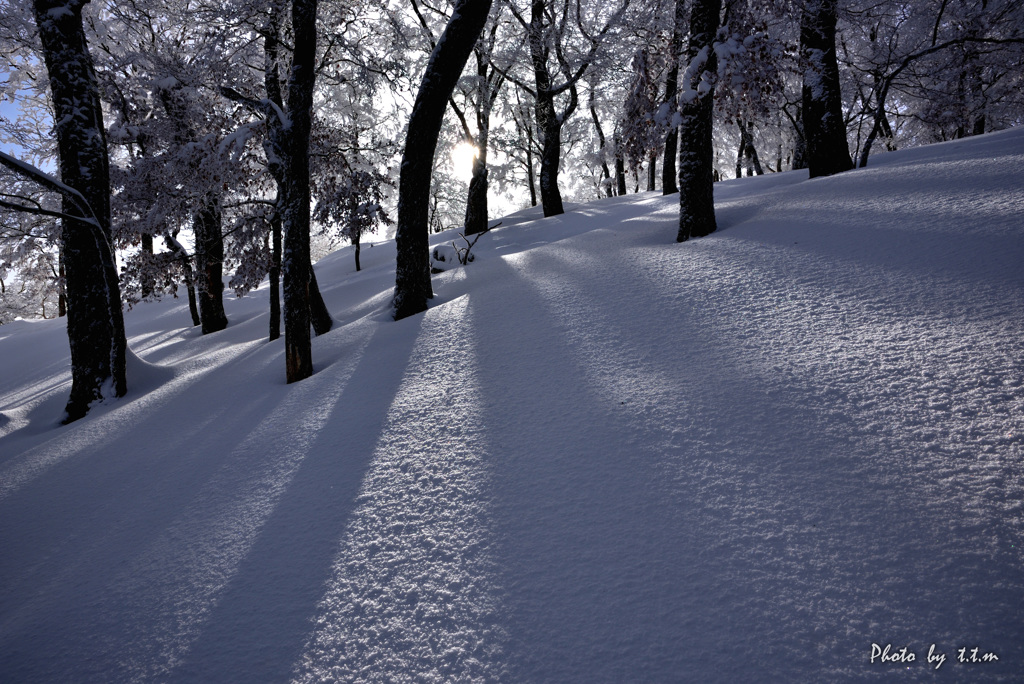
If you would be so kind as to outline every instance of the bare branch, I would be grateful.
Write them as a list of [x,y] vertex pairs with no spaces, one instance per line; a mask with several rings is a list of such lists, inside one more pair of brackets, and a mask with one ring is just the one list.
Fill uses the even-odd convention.
[[9,154],[0,151],[0,164],[17,174],[35,182],[49,190],[57,193],[72,204],[84,215],[77,220],[81,220],[99,228],[100,224],[89,203],[79,191],[67,185],[32,165],[17,159]]

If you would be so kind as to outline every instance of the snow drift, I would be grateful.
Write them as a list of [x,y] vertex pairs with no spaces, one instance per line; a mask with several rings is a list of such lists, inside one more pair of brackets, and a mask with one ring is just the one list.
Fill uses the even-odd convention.
[[61,322],[17,322],[0,331],[0,680],[21,681],[575,681],[824,681],[884,678],[1011,681],[1024,663],[1024,268],[1024,129],[879,156],[869,168],[809,182],[801,171],[716,184],[719,233],[676,245],[677,198],[644,194],[593,202],[547,220],[527,209],[478,242],[473,263],[437,275],[431,310],[396,324],[387,315],[394,275],[394,244],[364,247],[361,273],[345,248],[317,264],[318,280],[338,325],[314,342],[314,377],[285,386],[282,342],[266,343],[267,289],[227,303],[229,328],[201,337],[179,301],[140,305],[126,315],[131,357],[128,396],[96,407],[77,424],[57,425],[70,382],[66,337]]

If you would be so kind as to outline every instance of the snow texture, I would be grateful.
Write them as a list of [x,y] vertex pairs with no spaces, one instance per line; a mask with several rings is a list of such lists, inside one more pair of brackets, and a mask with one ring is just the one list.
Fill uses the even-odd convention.
[[[15,322],[0,329],[0,681],[738,682],[883,680],[1018,681],[1024,668],[1024,225],[1024,129],[881,156],[868,168],[808,182],[804,171],[717,183],[718,233],[677,245],[678,199],[651,193],[601,200],[544,220],[535,208],[509,217],[475,246],[476,262],[435,276],[431,309],[396,323],[389,318],[395,243],[363,246],[363,271],[354,273],[349,246],[318,263],[318,278],[337,325],[314,341],[314,377],[285,386],[282,342],[266,343],[267,286],[228,304],[229,328],[201,337],[180,301],[138,305],[125,317],[131,346],[128,396],[96,405],[84,421],[57,426],[70,382],[62,322]],[[917,656],[913,662],[880,662],[885,646]],[[988,654],[996,661],[958,663],[961,647]],[[926,659],[931,645],[946,657],[938,671]],[[451,232],[432,237],[434,246],[452,243]]]

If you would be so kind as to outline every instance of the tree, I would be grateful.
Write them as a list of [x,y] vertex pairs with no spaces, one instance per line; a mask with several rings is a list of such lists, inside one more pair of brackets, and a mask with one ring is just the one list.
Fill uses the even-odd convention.
[[664,145],[662,178],[663,194],[672,194],[679,191],[677,183],[677,156],[678,128],[671,119],[671,113],[677,110],[678,106],[676,99],[678,88],[679,64],[682,52],[682,40],[685,29],[685,3],[676,1],[673,5],[673,26],[669,49],[669,68],[667,72],[663,114],[665,127],[667,131]]
[[284,234],[282,259],[284,296],[286,380],[290,384],[313,374],[310,332],[310,285],[312,274],[309,245],[310,210],[309,148],[316,69],[316,28],[317,0],[292,0],[292,28],[294,43],[291,66],[288,78],[287,112],[276,111],[273,119],[279,127],[277,151],[282,160],[284,183],[279,189],[279,210]]
[[499,133],[494,139],[506,156],[510,157],[515,165],[523,168],[523,177],[529,196],[529,206],[536,206],[538,202],[535,159],[540,151],[536,133],[536,124],[528,102],[523,101],[521,94],[524,90],[517,84],[511,90],[515,97],[514,103],[510,98],[505,98],[504,118],[512,122],[511,131],[506,128],[504,134]]
[[[267,180],[255,162],[260,150],[246,142],[255,133],[246,111],[226,105],[216,89],[220,82],[252,72],[247,66],[258,53],[251,43],[225,28],[216,10],[206,5],[162,0],[136,0],[131,3],[116,3],[91,20],[101,93],[111,115],[108,137],[111,147],[112,212],[115,247],[122,249],[122,294],[130,304],[175,292],[183,278],[191,301],[196,291],[203,334],[222,330],[227,324],[223,301],[224,271],[234,269],[233,286],[236,292],[247,290],[238,277],[252,271],[252,261],[264,261],[262,251],[251,247],[263,241],[252,229],[267,206],[253,203],[253,197],[266,192]],[[190,254],[178,238],[183,233],[193,235],[195,248]],[[154,243],[159,237],[173,254],[154,254]]]
[[846,137],[846,127],[843,119],[836,46],[837,0],[805,0],[800,31],[801,56],[804,61],[802,115],[810,177],[827,176],[853,168]]
[[607,145],[605,136],[595,104],[594,89],[593,83],[589,89],[589,109],[598,139],[598,147],[597,158],[600,164],[601,170],[601,175],[598,196],[613,197],[611,173],[607,163],[606,149]]
[[5,154],[5,165],[62,195],[61,248],[64,258],[68,304],[68,329],[72,370],[72,386],[64,423],[84,417],[92,403],[109,395],[120,397],[127,392],[125,361],[127,345],[111,236],[109,164],[103,120],[96,78],[83,27],[82,10],[88,0],[34,0],[33,7],[50,84],[58,143],[60,183],[23,167],[15,168]]
[[318,202],[314,217],[323,224],[332,223],[338,236],[348,240],[353,245],[356,271],[360,271],[360,243],[363,235],[372,231],[378,223],[391,224],[391,220],[383,210],[382,188],[384,179],[367,171],[357,170],[341,178],[331,177],[332,190],[328,201]]
[[413,106],[402,159],[399,184],[396,275],[396,287],[393,301],[394,319],[399,320],[427,309],[427,300],[433,297],[430,276],[427,221],[431,173],[434,154],[443,116],[453,89],[486,22],[491,6],[491,0],[459,0],[446,27],[431,54]]
[[[198,199],[197,205],[191,214],[191,225],[195,240],[195,259],[198,276],[198,301],[202,333],[207,334],[223,330],[228,324],[223,302],[223,291],[224,239],[222,226],[221,197],[221,186],[217,184],[218,178],[214,177],[205,182],[206,189]],[[202,149],[200,132],[191,129],[190,123],[198,119],[192,112],[199,104],[191,93],[196,91],[192,88],[185,89],[180,81],[173,78],[170,85],[158,85],[156,90],[165,110],[165,115],[174,131],[172,153],[189,155],[191,151]],[[192,175],[198,174],[207,159],[192,159],[189,164]],[[220,131],[211,133],[216,137]]]
[[[0,242],[0,324],[8,323],[16,318],[51,318],[66,315],[66,302],[63,292],[58,253],[38,238],[18,242],[10,242],[10,246],[17,246],[17,252],[10,251]],[[0,216],[2,220],[14,216],[50,221],[49,217],[33,216],[24,212],[12,213]]]
[[491,66],[492,54],[499,24],[495,21],[487,35],[488,41],[479,40],[474,49],[474,55],[476,59],[476,74],[472,86],[476,129],[476,136],[471,135],[464,117],[460,117],[469,142],[476,150],[468,193],[465,220],[465,235],[478,234],[487,231],[488,215],[488,147],[491,115],[495,102],[504,83],[505,79],[500,70]]
[[[540,176],[541,203],[545,217],[564,213],[562,197],[557,183],[562,150],[562,128],[579,104],[577,84],[598,55],[599,48],[606,35],[618,23],[630,5],[630,0],[626,0],[608,19],[599,31],[590,33],[584,25],[580,0],[576,0],[574,19],[571,5],[567,2],[560,14],[551,0],[531,0],[529,22],[514,5],[510,4],[510,10],[526,31],[534,80],[534,88],[515,78],[516,84],[533,96],[536,121],[542,144]],[[570,60],[569,45],[573,41],[585,47],[585,52]],[[568,93],[568,101],[560,111],[555,99]]]
[[[925,141],[957,138],[1008,125],[1020,116],[1019,80],[1024,38],[1020,34],[1024,11],[1020,3],[1003,0],[956,2],[949,0],[928,0],[905,7],[859,3],[845,9],[848,39],[844,41],[844,65],[863,108],[856,112],[858,143],[858,166],[865,166],[874,143],[881,136],[889,149],[895,149],[902,122],[909,122],[910,135],[904,135],[904,142],[917,131],[926,131]],[[868,128],[861,144],[862,125]]]
[[689,42],[687,52],[689,64],[682,77],[683,92],[680,97],[680,123],[678,129],[679,154],[678,161],[680,208],[679,228],[677,242],[708,235],[716,230],[713,193],[714,176],[712,138],[714,81],[717,68],[717,56],[713,44],[720,22],[721,0],[694,0],[691,11]]
[[634,171],[647,160],[649,163],[648,175],[649,179],[647,190],[654,190],[653,163],[666,135],[657,121],[657,83],[649,50],[643,46],[634,55],[632,63],[633,74],[625,102],[619,128],[621,137],[622,152]]
[[[462,93],[464,106],[460,106],[454,97],[449,97],[449,104],[461,126],[465,142],[475,150],[466,203],[464,226],[466,235],[481,233],[487,229],[488,215],[488,153],[492,112],[505,81],[506,64],[503,69],[492,64],[499,59],[496,51],[501,23],[498,15],[491,15],[491,19],[474,46],[475,74],[463,78],[458,88]],[[435,37],[416,0],[411,0],[411,5],[429,40],[431,51],[436,47]],[[468,114],[471,108],[474,127],[470,125]]]

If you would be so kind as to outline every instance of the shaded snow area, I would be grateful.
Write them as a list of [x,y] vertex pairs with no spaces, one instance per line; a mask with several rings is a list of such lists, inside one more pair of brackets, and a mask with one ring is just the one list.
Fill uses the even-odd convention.
[[67,343],[61,322],[21,322],[0,327],[0,674],[2,682],[470,682],[812,682],[866,680],[1020,681],[1024,662],[1024,129],[875,157],[870,168],[810,181],[799,171],[717,184],[718,234],[676,245],[677,198],[647,193],[574,206],[563,216],[542,220],[536,208],[509,217],[474,247],[475,262],[435,275],[431,310],[397,323],[389,319],[395,244],[365,246],[358,274],[348,247],[316,265],[336,328],[314,341],[314,377],[285,386],[282,341],[267,343],[267,288],[228,303],[229,329],[202,337],[179,300],[137,306],[126,318],[132,351],[128,397],[100,405],[72,426],[57,426],[69,388]]

